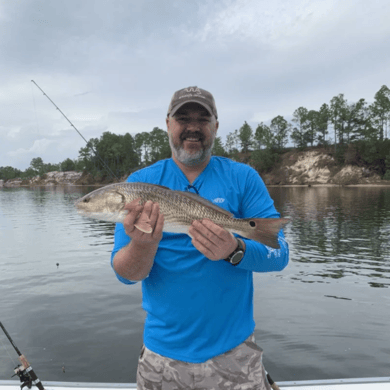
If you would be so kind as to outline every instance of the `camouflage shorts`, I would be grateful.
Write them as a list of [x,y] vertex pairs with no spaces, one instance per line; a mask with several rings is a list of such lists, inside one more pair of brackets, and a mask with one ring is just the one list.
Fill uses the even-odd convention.
[[186,389],[207,390],[211,389],[216,390],[222,389],[227,390],[272,390],[266,378],[266,374],[262,362],[262,350],[255,342],[253,333],[249,338],[235,348],[223,354],[210,359],[203,363],[188,363],[165,357],[151,351],[144,346],[142,348],[139,360],[137,374],[137,390],[182,390]]

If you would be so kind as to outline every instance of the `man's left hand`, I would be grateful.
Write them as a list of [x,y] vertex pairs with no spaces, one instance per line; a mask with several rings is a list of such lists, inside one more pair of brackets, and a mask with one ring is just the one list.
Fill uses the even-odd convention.
[[237,241],[233,234],[218,225],[207,219],[203,219],[202,221],[195,220],[189,228],[189,233],[192,239],[192,244],[206,257],[211,260],[219,260],[227,258],[237,247]]

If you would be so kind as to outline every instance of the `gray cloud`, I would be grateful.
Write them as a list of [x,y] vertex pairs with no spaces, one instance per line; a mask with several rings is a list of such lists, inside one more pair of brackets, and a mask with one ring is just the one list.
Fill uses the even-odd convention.
[[151,0],[147,1],[119,0],[68,0],[64,2],[46,0],[0,2],[0,165],[11,165],[24,170],[39,152],[45,162],[59,162],[68,157],[76,158],[83,141],[60,114],[31,82],[33,78],[55,102],[87,139],[101,136],[103,131],[133,134],[156,127],[165,128],[166,110],[173,92],[185,86],[196,85],[211,91],[215,96],[220,118],[220,135],[224,136],[242,125],[245,120],[255,128],[260,121],[268,121],[277,115],[290,116],[300,105],[314,110],[341,92],[348,100],[355,101],[362,97],[371,102],[376,91],[388,81],[390,28],[388,23],[390,4],[385,0],[367,3],[360,0],[285,1],[227,0],[192,2]]

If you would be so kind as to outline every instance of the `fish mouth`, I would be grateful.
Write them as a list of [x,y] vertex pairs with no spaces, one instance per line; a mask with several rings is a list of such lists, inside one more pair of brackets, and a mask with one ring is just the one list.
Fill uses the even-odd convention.
[[84,203],[88,203],[90,201],[90,197],[87,197],[87,195],[84,196],[78,199],[74,202],[74,206],[77,208]]

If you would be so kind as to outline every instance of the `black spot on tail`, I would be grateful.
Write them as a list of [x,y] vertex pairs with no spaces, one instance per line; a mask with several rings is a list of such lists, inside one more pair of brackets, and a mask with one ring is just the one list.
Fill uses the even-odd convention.
[[255,221],[249,221],[249,223],[251,227],[255,227],[256,225]]

